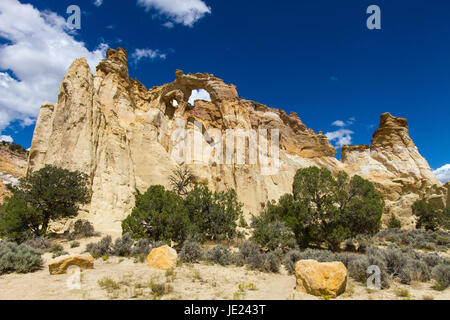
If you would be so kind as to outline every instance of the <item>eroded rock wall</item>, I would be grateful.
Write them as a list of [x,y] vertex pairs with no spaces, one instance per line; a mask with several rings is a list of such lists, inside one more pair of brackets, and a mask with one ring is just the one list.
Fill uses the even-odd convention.
[[[261,162],[245,165],[225,164],[208,157],[206,162],[194,162],[187,164],[200,180],[207,183],[213,190],[236,189],[240,201],[245,204],[245,213],[257,214],[268,200],[275,199],[290,191],[296,169],[315,165],[329,168],[333,173],[343,169],[352,174],[359,174],[372,180],[389,200],[388,209],[391,211],[410,203],[407,199],[443,189],[409,137],[406,120],[384,114],[371,146],[362,146],[343,148],[343,162],[335,160],[336,151],[324,135],[316,133],[306,127],[295,113],[288,114],[281,110],[271,108],[252,101],[239,98],[236,88],[209,74],[184,74],[179,69],[176,73],[174,82],[149,89],[139,82],[128,77],[126,50],[108,50],[106,59],[99,64],[93,76],[85,59],[75,60],[62,82],[56,105],[44,104],[41,109],[34,134],[29,160],[29,173],[51,163],[72,170],[81,170],[89,175],[92,192],[91,204],[83,209],[83,215],[93,221],[97,229],[104,231],[120,231],[120,222],[133,208],[136,190],[145,191],[150,185],[159,184],[169,187],[168,176],[178,166],[172,154],[177,151],[177,132],[181,129],[192,129],[200,123],[199,132],[215,130],[227,137],[227,130],[279,129],[280,165],[277,174],[267,175],[261,174]],[[189,108],[188,101],[193,89],[205,89],[211,95],[211,101],[196,100],[194,108]],[[202,144],[208,150],[212,145],[211,140],[206,140],[201,134]],[[249,143],[246,152],[248,158],[251,148]],[[402,216],[408,216],[406,208]],[[194,150],[192,154],[195,159],[197,155]]]

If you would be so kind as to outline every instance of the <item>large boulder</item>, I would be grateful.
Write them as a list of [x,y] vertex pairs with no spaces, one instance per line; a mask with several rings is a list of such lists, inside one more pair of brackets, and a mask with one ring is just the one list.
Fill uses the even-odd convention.
[[77,266],[83,270],[90,269],[94,269],[94,258],[89,254],[84,254],[82,255],[67,255],[59,257],[51,261],[48,266],[49,267],[49,271],[51,275],[61,274],[65,274],[70,266]]
[[161,247],[153,249],[148,256],[147,259],[148,264],[152,267],[159,270],[166,270],[175,267],[177,263],[177,258],[178,258],[176,250],[166,245]]
[[336,262],[320,263],[314,260],[301,260],[297,262],[296,267],[297,291],[319,296],[324,296],[335,297],[341,294],[345,291],[348,277],[348,273],[346,268],[342,262]]

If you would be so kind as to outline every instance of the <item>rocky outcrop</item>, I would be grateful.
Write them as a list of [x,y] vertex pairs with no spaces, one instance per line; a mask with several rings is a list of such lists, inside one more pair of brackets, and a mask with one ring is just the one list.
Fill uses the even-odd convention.
[[177,261],[178,256],[176,250],[166,245],[161,247],[153,249],[147,257],[147,261],[150,267],[160,270],[167,270],[176,267]]
[[8,144],[0,144],[0,204],[5,197],[11,195],[6,185],[16,185],[19,179],[26,175],[27,161],[27,157],[28,157],[26,153],[15,152],[10,149]]
[[342,146],[342,163],[350,174],[357,174],[372,181],[385,198],[388,211],[394,212],[402,221],[403,226],[413,226],[414,220],[411,216],[411,206],[417,199],[427,199],[441,207],[445,207],[446,192],[441,183],[437,180],[427,162],[421,155],[409,135],[408,123],[406,119],[395,117],[388,113],[383,113],[381,117],[379,129],[374,132],[371,146]]
[[67,255],[59,257],[51,261],[48,266],[49,268],[49,273],[52,275],[65,274],[69,268],[69,267],[74,266],[78,266],[81,270],[94,269],[94,258],[89,254],[84,254],[82,255]]
[[300,292],[307,293],[312,295],[330,297],[334,298],[343,293],[346,289],[348,274],[346,267],[342,262],[334,262],[320,263],[314,260],[301,260],[296,263],[295,271],[297,282],[296,290]]
[[[184,74],[181,70],[176,71],[174,82],[148,89],[138,81],[129,78],[126,51],[122,48],[107,51],[107,57],[97,67],[96,73],[92,75],[85,59],[77,59],[69,69],[60,86],[57,104],[43,104],[37,123],[30,152],[28,172],[40,169],[47,163],[73,170],[81,170],[89,176],[92,195],[91,203],[84,208],[80,218],[88,218],[100,231],[119,231],[121,220],[129,214],[134,204],[136,190],[143,192],[151,185],[160,184],[169,187],[168,175],[180,164],[190,167],[199,180],[205,182],[214,190],[235,189],[246,213],[257,214],[268,200],[277,199],[285,193],[290,192],[294,175],[298,168],[313,166],[326,167],[335,173],[340,170],[370,178],[389,199],[388,209],[392,210],[422,195],[442,192],[442,185],[434,177],[426,162],[420,155],[409,137],[406,120],[383,114],[380,129],[375,133],[372,146],[343,147],[343,162],[335,158],[336,151],[322,133],[317,134],[306,126],[296,114],[276,109],[239,97],[236,87],[210,74]],[[266,128],[267,136],[257,135],[258,147],[279,142],[279,165],[275,172],[264,172],[266,165],[274,166],[271,149],[267,154],[260,153],[250,141],[251,132]],[[239,137],[245,137],[243,158],[247,165],[220,161],[220,150],[237,150]],[[210,95],[211,101],[197,100],[192,108],[187,104],[194,89],[205,89]],[[193,139],[199,138],[201,149],[180,147],[180,142],[189,137]],[[236,141],[234,146],[228,146],[228,138]],[[249,160],[256,154],[255,163]]]

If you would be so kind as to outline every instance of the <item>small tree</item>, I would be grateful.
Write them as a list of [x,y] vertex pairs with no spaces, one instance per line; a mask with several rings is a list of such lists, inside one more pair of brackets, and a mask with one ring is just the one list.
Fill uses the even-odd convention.
[[181,243],[185,240],[190,232],[191,227],[186,208],[181,197],[170,191],[165,190],[162,185],[151,186],[144,194],[138,194],[136,198],[136,204],[132,212],[122,223],[123,234],[129,233],[133,239],[137,240],[143,238],[149,239],[155,241],[161,241],[168,242],[172,240]]
[[175,169],[169,177],[169,181],[173,192],[180,196],[185,196],[188,192],[193,184],[195,179],[194,175],[190,169],[186,167],[179,167]]
[[384,207],[384,201],[380,194],[376,192],[372,183],[358,176],[354,176],[349,182],[348,175],[344,172],[340,172],[335,179],[330,171],[324,168],[311,167],[298,170],[294,178],[293,187],[293,194],[288,194],[281,197],[278,202],[270,202],[260,217],[260,223],[266,224],[282,220],[294,233],[298,243],[301,247],[306,247],[312,244],[320,245],[324,242],[332,249],[337,249],[342,241],[349,237],[353,237],[359,234],[374,234],[380,229],[382,212]]
[[450,223],[450,208],[443,210],[439,210],[434,204],[425,202],[424,200],[418,200],[413,204],[412,209],[413,215],[419,218],[418,219],[416,224],[416,228],[419,229],[423,228],[426,230],[436,231],[437,229],[441,227],[445,229],[449,229]]
[[89,200],[89,194],[87,186],[87,176],[79,171],[71,171],[53,166],[48,165],[43,168],[35,172],[24,178],[20,179],[18,187],[12,188],[13,196],[0,208],[0,233],[7,237],[18,238],[30,231],[38,236],[44,235],[47,231],[50,221],[77,216],[80,204],[86,204]]
[[185,201],[185,205],[187,209],[196,234],[202,238],[206,237],[210,239],[229,238],[235,236],[238,219],[242,216],[242,204],[237,201],[237,195],[234,190],[230,190],[219,192],[211,192],[207,186],[202,184],[197,184],[187,195]]
[[436,207],[432,204],[430,204],[422,200],[417,200],[412,207],[412,212],[418,219],[416,225],[417,229],[423,228],[427,230],[435,231],[438,227],[439,223],[438,218],[438,212]]

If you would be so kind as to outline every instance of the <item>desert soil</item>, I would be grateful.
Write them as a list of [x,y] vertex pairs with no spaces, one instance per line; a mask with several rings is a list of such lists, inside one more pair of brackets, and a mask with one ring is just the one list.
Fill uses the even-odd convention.
[[[153,299],[154,297],[150,292],[150,282],[159,283],[171,288],[170,293],[163,295],[160,299],[201,300],[244,300],[248,299],[265,300],[308,300],[321,298],[295,291],[295,276],[288,274],[283,268],[278,274],[272,274],[249,270],[245,267],[221,266],[204,264],[185,264],[175,269],[173,275],[151,268],[144,263],[137,262],[133,259],[115,257],[111,257],[106,260],[96,258],[94,269],[82,271],[81,276],[81,289],[69,289],[67,285],[70,275],[50,275],[48,269],[48,262],[52,260],[50,252],[42,255],[45,262],[42,270],[27,274],[8,274],[0,276],[0,300],[21,299],[47,300],[120,299]],[[414,283],[410,285],[393,284],[390,289],[377,291],[368,290],[364,285],[349,279],[346,292],[336,299],[341,300],[372,300],[386,299],[390,300],[405,299],[413,299],[420,300],[425,299],[450,300],[450,289],[441,292],[433,289],[431,283]],[[86,243],[99,240],[98,239],[80,240],[81,246],[72,250],[69,243],[63,243],[65,250],[71,254],[84,252]],[[103,279],[112,279],[116,285],[105,289],[101,287],[98,282]],[[398,296],[398,289],[407,289],[410,297]]]

